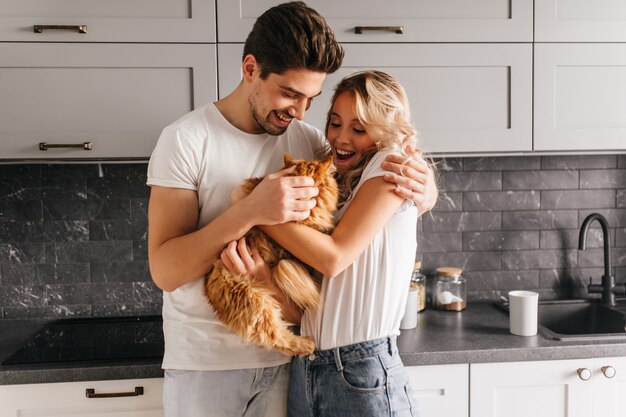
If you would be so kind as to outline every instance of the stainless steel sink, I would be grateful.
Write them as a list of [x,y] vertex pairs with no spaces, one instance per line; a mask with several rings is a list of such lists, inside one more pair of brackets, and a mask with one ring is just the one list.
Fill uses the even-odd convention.
[[[539,302],[538,311],[538,330],[551,339],[558,340],[626,340],[626,311],[622,311],[618,308],[609,308],[594,300],[547,300]],[[507,303],[500,303],[501,307],[508,311]]]

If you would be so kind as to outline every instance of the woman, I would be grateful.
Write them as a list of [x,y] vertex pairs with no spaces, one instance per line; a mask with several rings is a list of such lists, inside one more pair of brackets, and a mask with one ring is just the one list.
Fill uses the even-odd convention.
[[[394,192],[395,185],[383,180],[384,170],[379,166],[388,154],[402,154],[406,146],[415,144],[417,131],[411,126],[408,100],[402,86],[391,75],[378,71],[366,71],[347,76],[336,87],[326,125],[326,135],[336,166],[341,192],[337,227],[329,236],[295,223],[261,227],[267,233],[299,259],[323,274],[320,305],[318,311],[306,311],[302,318],[301,333],[314,338],[318,350],[306,357],[294,357],[292,364],[289,397],[289,416],[343,416],[417,416],[416,404],[410,395],[407,375],[398,353],[396,341],[407,295],[416,248],[417,207]],[[233,265],[232,251],[224,251],[222,258],[227,265]]]

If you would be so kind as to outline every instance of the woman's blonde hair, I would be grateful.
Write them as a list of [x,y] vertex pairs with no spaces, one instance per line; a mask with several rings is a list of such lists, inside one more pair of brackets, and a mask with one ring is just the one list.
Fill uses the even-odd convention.
[[340,203],[344,203],[348,199],[360,179],[364,168],[378,150],[385,149],[396,149],[406,156],[405,148],[408,144],[415,146],[417,141],[417,130],[410,124],[410,106],[405,90],[395,78],[384,72],[371,70],[351,74],[340,81],[335,88],[326,121],[325,132],[327,137],[334,104],[338,96],[345,92],[352,92],[355,97],[355,112],[359,121],[375,143],[375,147],[365,152],[362,159],[349,171],[345,175],[341,182]]

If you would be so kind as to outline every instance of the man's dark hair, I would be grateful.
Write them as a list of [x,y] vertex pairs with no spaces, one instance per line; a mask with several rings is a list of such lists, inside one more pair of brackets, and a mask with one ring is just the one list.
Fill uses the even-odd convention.
[[251,54],[255,57],[261,68],[260,78],[265,79],[272,73],[281,74],[290,69],[305,69],[318,72],[331,73],[335,72],[342,64],[344,53],[343,49],[335,39],[333,31],[319,13],[301,1],[295,1],[278,5],[267,10],[256,21],[245,43],[243,57]]

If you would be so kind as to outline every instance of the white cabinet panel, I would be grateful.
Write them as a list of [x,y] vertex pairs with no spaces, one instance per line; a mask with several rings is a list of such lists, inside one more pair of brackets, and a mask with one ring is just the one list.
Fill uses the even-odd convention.
[[[305,119],[322,130],[334,86],[341,78],[356,71],[367,69],[378,69],[389,73],[398,78],[405,88],[411,103],[414,124],[420,132],[424,150],[434,153],[520,151],[532,151],[532,46],[527,44],[439,44],[435,45],[413,44],[345,44],[346,57],[340,70],[326,77],[321,96],[315,99]],[[242,44],[219,44],[220,96],[228,94],[240,80],[241,53],[243,48]]]
[[[0,416],[5,417],[163,417],[162,395],[163,379],[157,377],[152,379],[99,381],[37,384],[0,386]],[[96,394],[127,393],[134,393],[137,386],[142,389],[142,394],[135,396],[104,398],[87,398],[86,389],[93,389]]]
[[535,150],[626,150],[626,44],[536,44],[535,49],[535,85],[534,132]]
[[[167,125],[194,108],[215,99],[217,95],[216,55],[215,45],[151,44],[70,44],[0,43],[0,89],[3,93],[0,102],[0,159],[93,158],[144,158],[149,157],[162,129]],[[39,149],[39,142],[66,144],[92,142],[93,150],[71,149],[51,149],[44,151]]]
[[467,417],[469,410],[468,396],[469,390],[469,365],[465,364],[452,365],[412,366],[406,368],[409,375],[412,390],[419,407],[420,415],[431,417]]
[[593,390],[594,417],[621,417],[626,416],[626,384],[626,358],[622,357],[615,357],[611,358],[598,358],[594,359]]
[[[0,0],[0,40],[7,41],[52,42],[216,42],[215,3],[211,0],[57,0],[53,2],[44,2],[37,0]],[[35,33],[33,29],[34,25],[87,25],[86,33],[80,33],[76,30],[62,29],[45,29],[40,33]]]
[[540,42],[626,42],[626,3],[622,0],[535,0],[535,41]]
[[[324,0],[311,0],[306,3],[326,18],[340,42],[532,42],[532,22],[533,4],[532,0],[475,0],[470,2],[462,0],[389,0],[382,2],[378,0],[358,0],[346,1]],[[244,42],[256,18],[269,8],[283,2],[275,0],[217,0],[217,11],[220,24],[218,28],[218,42]],[[397,33],[393,30],[364,30],[362,34],[354,33],[357,26],[402,26],[403,33]]]
[[583,368],[593,370],[593,360],[589,359],[555,361],[470,364],[470,415],[484,417],[590,417],[592,413],[592,380],[583,381],[578,375],[577,370]]

